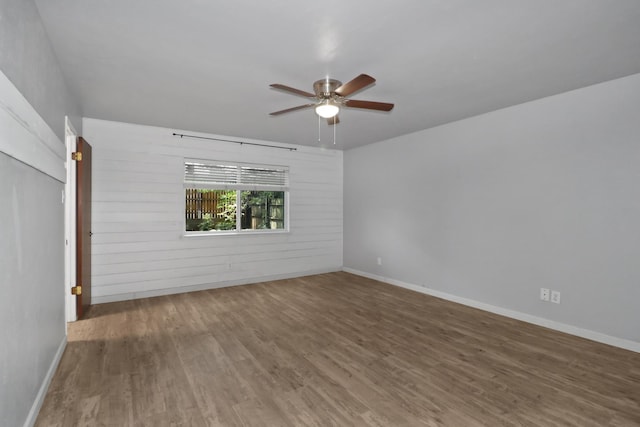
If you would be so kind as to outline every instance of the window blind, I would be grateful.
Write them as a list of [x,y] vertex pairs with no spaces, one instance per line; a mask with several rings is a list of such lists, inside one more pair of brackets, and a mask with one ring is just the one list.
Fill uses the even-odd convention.
[[216,162],[206,163],[191,161],[185,161],[184,182],[186,187],[218,189],[258,190],[269,191],[288,191],[288,168],[279,166],[272,166],[220,163]]

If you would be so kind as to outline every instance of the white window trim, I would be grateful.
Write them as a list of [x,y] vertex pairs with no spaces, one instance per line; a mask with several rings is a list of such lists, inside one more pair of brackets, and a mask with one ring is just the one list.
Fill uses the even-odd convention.
[[236,218],[236,230],[186,231],[185,202],[185,196],[184,191],[182,197],[182,236],[187,238],[216,236],[261,235],[286,234],[290,233],[290,203],[289,170],[289,166],[226,161],[221,161],[206,159],[184,158],[183,167],[188,163],[197,163],[207,165],[213,165],[238,166],[238,179],[240,179],[241,168],[245,167],[271,169],[279,169],[285,171],[285,185],[281,186],[239,184],[226,184],[206,183],[195,181],[187,181],[183,176],[183,188],[197,188],[219,190],[232,190],[236,191],[236,206],[241,206],[241,191],[284,191],[284,224],[282,229],[241,229],[242,216],[240,211],[237,211]]

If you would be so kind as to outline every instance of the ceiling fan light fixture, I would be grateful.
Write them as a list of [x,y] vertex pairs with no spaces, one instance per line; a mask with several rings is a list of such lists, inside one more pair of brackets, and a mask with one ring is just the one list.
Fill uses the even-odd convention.
[[311,99],[312,102],[294,107],[270,113],[270,115],[275,116],[303,109],[313,108],[319,117],[327,119],[328,126],[335,125],[339,123],[338,115],[342,107],[387,112],[393,110],[394,104],[379,102],[349,99],[348,96],[372,85],[376,80],[372,77],[366,74],[361,74],[343,85],[339,80],[326,78],[313,83],[314,93],[304,91],[280,84],[271,84],[271,88],[282,90],[300,96]]
[[315,111],[320,117],[325,118],[331,118],[336,116],[339,112],[339,107],[335,104],[330,101],[331,100],[326,100],[320,104],[315,107]]

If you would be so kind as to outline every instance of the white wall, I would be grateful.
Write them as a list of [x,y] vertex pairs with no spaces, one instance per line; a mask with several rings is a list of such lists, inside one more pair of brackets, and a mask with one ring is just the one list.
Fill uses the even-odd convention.
[[64,116],[68,115],[77,132],[81,132],[81,111],[75,99],[68,89],[54,51],[46,33],[36,6],[33,0],[1,0],[0,5],[0,68],[61,140],[64,141]]
[[[83,119],[84,135],[93,148],[93,188],[92,295],[95,303],[194,290],[330,271],[341,270],[342,264],[342,152],[298,146],[296,151],[241,145],[225,142],[184,138],[171,136],[177,130],[90,119]],[[185,157],[290,166],[290,232],[277,234],[183,237],[184,217],[183,163]]]
[[4,0],[0,5],[0,122],[0,325],[0,424],[8,426],[30,425],[34,422],[48,383],[54,371],[65,344],[64,293],[64,229],[62,195],[64,176],[64,119],[66,114],[75,120],[76,128],[80,130],[80,110],[67,90],[62,74],[39,17],[35,4],[30,0]]
[[[623,346],[640,349],[640,198],[640,74],[542,99],[345,152],[344,166],[345,228],[344,264],[347,269],[401,283],[427,288],[430,292],[472,302],[538,318],[628,341]],[[562,291],[561,305],[539,301],[540,286]],[[382,257],[383,266],[376,265],[376,257]]]
[[54,361],[58,358],[65,335],[64,303],[63,284],[64,279],[63,226],[63,206],[61,202],[62,183],[0,152],[0,226],[2,230],[0,242],[0,267],[2,283],[0,287],[0,321],[2,325],[0,343],[0,417],[2,425],[13,426],[23,425]]

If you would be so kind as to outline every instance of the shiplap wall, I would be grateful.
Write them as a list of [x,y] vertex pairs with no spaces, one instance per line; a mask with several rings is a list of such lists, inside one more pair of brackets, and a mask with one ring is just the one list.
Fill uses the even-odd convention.
[[[172,136],[173,132],[224,138],[220,136],[170,129],[91,119],[83,119],[84,136],[93,148],[93,200],[92,281],[93,303],[98,303],[270,280],[342,269],[342,151],[300,146],[294,151]],[[290,170],[290,229],[289,233],[204,236],[184,236],[184,212],[183,163],[185,158],[222,160],[288,166]]]

